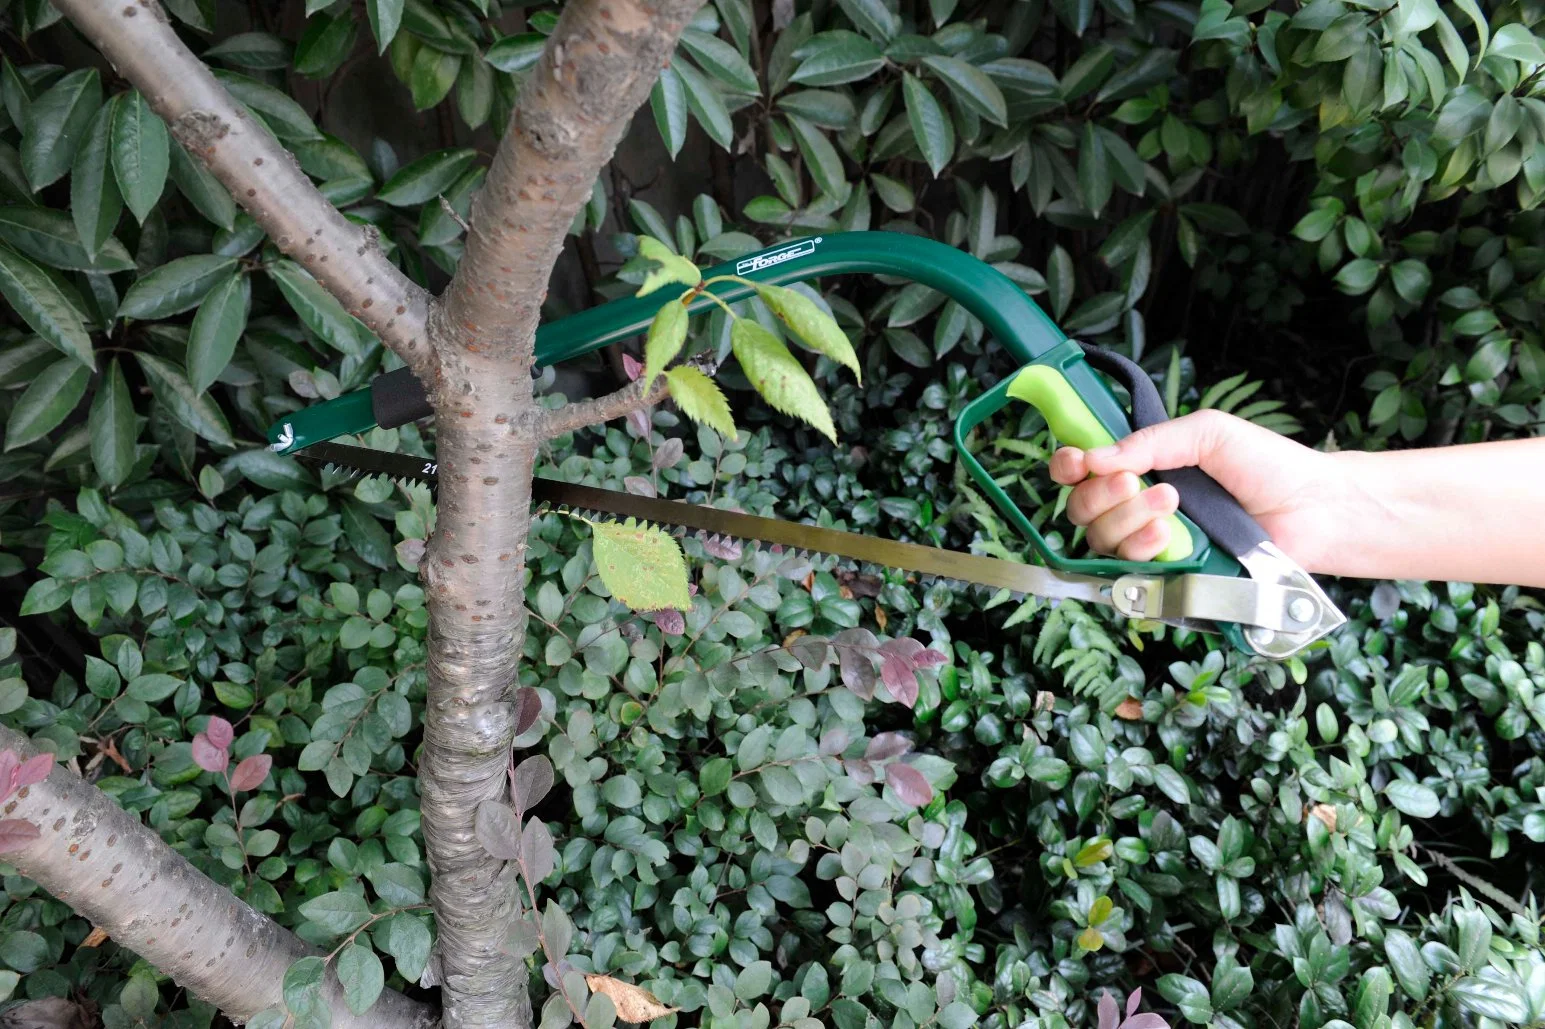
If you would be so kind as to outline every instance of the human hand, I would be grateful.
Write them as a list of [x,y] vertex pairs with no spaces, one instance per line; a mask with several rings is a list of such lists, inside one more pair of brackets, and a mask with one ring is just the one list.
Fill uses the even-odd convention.
[[1057,450],[1049,467],[1054,481],[1074,487],[1066,507],[1071,522],[1087,528],[1087,538],[1094,551],[1132,561],[1151,561],[1168,543],[1170,531],[1164,520],[1177,510],[1179,498],[1173,486],[1161,483],[1143,489],[1138,478],[1154,471],[1198,466],[1226,489],[1285,552],[1311,571],[1323,561],[1322,550],[1333,537],[1341,488],[1339,469],[1323,454],[1240,418],[1213,410],[1204,410],[1137,431],[1112,446],[1089,451],[1068,447]]

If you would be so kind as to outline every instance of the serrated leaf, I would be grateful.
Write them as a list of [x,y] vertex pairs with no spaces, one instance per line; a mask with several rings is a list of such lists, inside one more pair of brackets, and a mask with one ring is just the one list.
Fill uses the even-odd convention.
[[150,383],[154,395],[163,404],[174,419],[186,428],[217,446],[232,447],[234,443],[223,413],[208,397],[195,391],[178,369],[161,359],[140,351],[135,356]]
[[642,375],[644,392],[648,393],[655,380],[681,351],[686,339],[689,317],[687,309],[682,303],[674,300],[662,306],[652,321],[645,341],[645,367]]
[[100,78],[96,68],[75,70],[63,76],[29,106],[21,148],[22,168],[32,189],[36,191],[60,179],[68,170],[102,103]]
[[165,125],[138,91],[132,91],[116,101],[111,128],[112,165],[117,185],[125,203],[142,225],[163,194],[169,171],[169,136]]
[[337,974],[344,991],[346,1004],[355,1015],[362,1015],[376,1002],[384,986],[384,970],[380,960],[371,948],[350,943],[337,957]]
[[476,151],[469,149],[437,151],[417,160],[400,169],[388,179],[377,195],[376,200],[395,206],[408,207],[428,202],[451,188],[476,157]]
[[98,474],[108,487],[116,487],[126,480],[134,465],[137,422],[131,394],[118,359],[113,359],[93,397],[88,424],[91,457]]
[[94,255],[112,234],[121,215],[123,201],[111,165],[111,128],[115,110],[121,98],[115,97],[98,110],[74,158],[71,169],[70,192],[71,212],[81,243],[88,255]]
[[716,384],[700,370],[690,366],[680,366],[667,371],[666,376],[669,394],[684,414],[693,421],[708,427],[731,439],[737,439],[738,435],[728,403]]
[[955,149],[954,127],[952,121],[942,106],[921,80],[909,73],[903,73],[903,93],[906,112],[913,136],[935,178],[949,162]]
[[789,327],[798,338],[811,348],[853,371],[858,381],[862,382],[861,370],[851,342],[832,317],[822,310],[809,297],[794,289],[779,286],[759,284],[756,288],[759,296],[777,318]]
[[247,324],[247,303],[245,277],[234,271],[211,289],[200,305],[190,327],[186,364],[189,382],[196,393],[204,393],[213,384],[232,358],[238,341]]
[[140,277],[127,291],[117,313],[118,317],[148,320],[164,318],[183,313],[199,305],[210,291],[228,275],[237,263],[235,258],[209,254],[197,254],[176,259],[161,266]]
[[270,263],[265,269],[302,321],[325,343],[347,356],[358,354],[359,340],[352,320],[335,298],[302,268],[292,261],[281,260]]
[[636,296],[645,296],[671,283],[694,287],[702,281],[701,269],[692,261],[673,252],[658,240],[649,236],[640,236],[638,240],[640,255],[658,265],[648,273],[636,292]]
[[35,332],[62,352],[75,358],[88,369],[95,369],[92,344],[76,309],[48,276],[31,262],[7,246],[0,245],[0,291],[11,306]]
[[5,429],[4,450],[8,452],[42,438],[58,426],[74,409],[83,395],[90,376],[89,370],[71,357],[56,361],[43,371],[21,395],[12,407]]
[[798,360],[779,339],[763,326],[748,318],[736,318],[731,333],[734,353],[749,381],[774,409],[807,422],[834,442],[836,435],[830,413],[816,386]]
[[685,561],[679,546],[673,538],[661,529],[638,524],[633,518],[624,523],[605,521],[587,521],[593,532],[592,552],[597,570],[603,582],[615,598],[634,611],[687,610],[691,605]]

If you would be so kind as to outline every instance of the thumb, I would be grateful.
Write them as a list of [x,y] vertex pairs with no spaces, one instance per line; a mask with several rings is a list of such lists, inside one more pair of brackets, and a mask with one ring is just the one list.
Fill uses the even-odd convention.
[[1218,417],[1218,412],[1204,410],[1159,423],[1137,431],[1111,446],[1086,451],[1085,458],[1090,473],[1100,477],[1126,471],[1140,476],[1152,471],[1202,466],[1213,452],[1222,445],[1228,433],[1227,417]]

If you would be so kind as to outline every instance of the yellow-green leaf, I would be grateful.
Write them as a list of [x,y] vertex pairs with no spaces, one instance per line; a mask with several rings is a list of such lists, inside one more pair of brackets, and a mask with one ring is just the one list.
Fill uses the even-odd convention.
[[830,412],[810,377],[798,360],[779,339],[763,326],[748,318],[736,318],[732,330],[732,346],[746,376],[759,393],[777,410],[807,422],[836,443],[836,435]]
[[685,343],[689,319],[686,306],[674,300],[661,307],[651,324],[645,343],[644,392],[648,392],[656,379],[679,353]]
[[626,523],[591,521],[593,533],[593,557],[602,580],[614,597],[635,611],[686,610],[691,606],[684,556],[677,542],[664,531],[629,519]]
[[1102,933],[1094,927],[1087,927],[1077,936],[1077,943],[1087,951],[1097,951],[1103,946],[1104,938]]
[[773,313],[810,347],[851,370],[861,383],[861,371],[851,342],[832,317],[827,314],[808,297],[794,289],[771,285],[758,285],[757,292]]
[[666,375],[670,395],[684,414],[695,422],[705,425],[732,439],[736,438],[737,433],[727,401],[715,383],[706,375],[697,369],[689,366],[682,366],[670,370]]
[[1102,895],[1096,899],[1090,907],[1088,921],[1090,926],[1097,926],[1104,923],[1115,909],[1113,903],[1108,896]]
[[678,283],[688,286],[697,286],[702,280],[701,271],[695,263],[670,251],[665,245],[648,236],[639,238],[640,255],[659,266],[649,272],[636,294],[643,297],[670,283]]

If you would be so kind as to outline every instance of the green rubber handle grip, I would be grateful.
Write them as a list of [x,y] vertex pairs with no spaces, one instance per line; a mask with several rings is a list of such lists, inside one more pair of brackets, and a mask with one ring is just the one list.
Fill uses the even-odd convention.
[[[1055,437],[1062,443],[1085,450],[1112,445],[1117,442],[1098,420],[1083,399],[1057,368],[1043,364],[1031,364],[1017,373],[1007,390],[1008,396],[1030,403],[1042,415]],[[1170,531],[1169,542],[1154,560],[1163,562],[1185,560],[1193,553],[1193,541],[1187,528],[1174,514],[1165,519]]]

